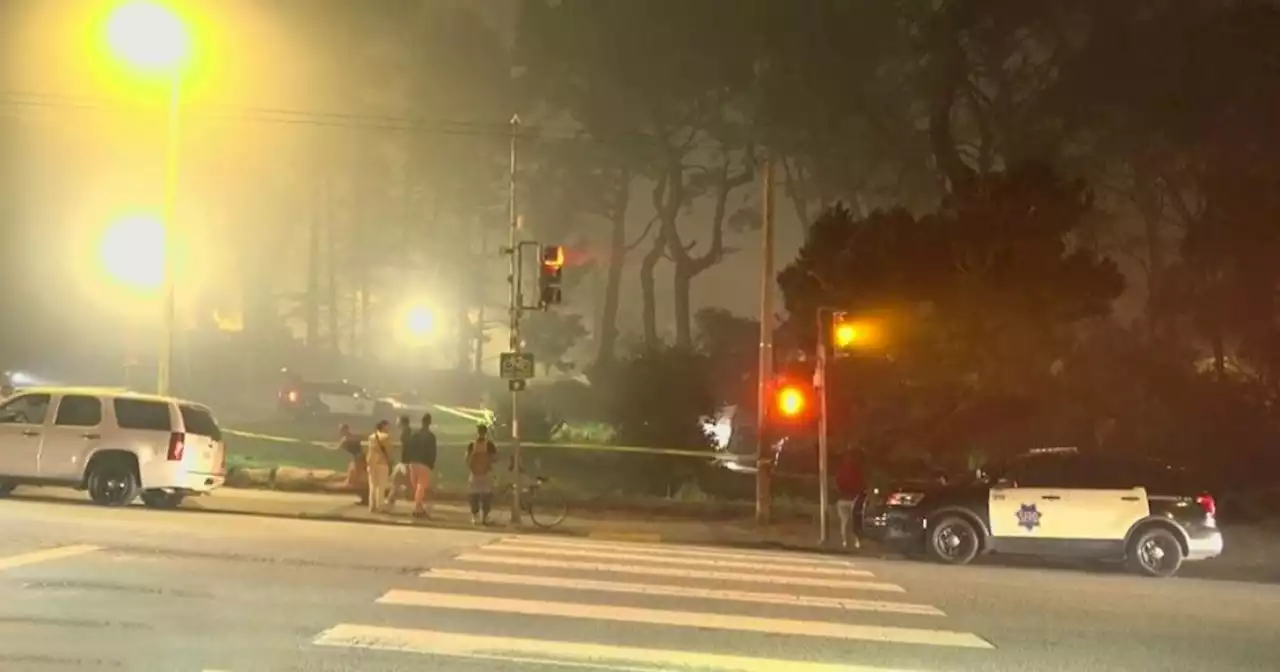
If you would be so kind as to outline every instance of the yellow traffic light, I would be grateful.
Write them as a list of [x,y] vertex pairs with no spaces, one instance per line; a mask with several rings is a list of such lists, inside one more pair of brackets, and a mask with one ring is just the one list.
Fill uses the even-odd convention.
[[874,321],[863,319],[857,319],[847,313],[837,312],[832,315],[830,338],[830,344],[836,356],[845,356],[857,351],[868,350],[879,346],[881,340],[880,325]]
[[861,331],[857,325],[849,322],[837,322],[834,327],[834,344],[837,349],[842,349],[854,346],[859,341],[862,336]]

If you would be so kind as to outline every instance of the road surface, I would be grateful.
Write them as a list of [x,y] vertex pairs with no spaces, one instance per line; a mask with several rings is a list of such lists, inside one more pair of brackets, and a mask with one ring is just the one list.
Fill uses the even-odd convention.
[[627,670],[736,670],[758,672],[1133,670],[1275,670],[1280,656],[1280,586],[1189,579],[1147,580],[1109,571],[991,567],[948,568],[913,562],[652,545],[554,536],[414,529],[140,509],[119,510],[17,498],[0,503],[0,671],[125,670],[183,672],[436,670],[444,672]]

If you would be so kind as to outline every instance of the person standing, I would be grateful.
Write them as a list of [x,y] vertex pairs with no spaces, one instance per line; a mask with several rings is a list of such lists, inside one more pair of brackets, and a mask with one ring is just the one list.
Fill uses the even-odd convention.
[[415,439],[411,421],[408,416],[400,416],[396,422],[399,429],[399,441],[393,445],[389,487],[388,508],[392,508],[399,499],[402,490],[407,494],[412,494],[412,477],[410,466],[407,461],[407,456]]
[[477,437],[467,447],[465,460],[468,470],[468,475],[472,523],[487,525],[492,502],[493,482],[493,464],[497,457],[497,448],[487,437],[488,427],[482,424],[477,426]]
[[421,427],[413,436],[411,442],[406,444],[404,456],[405,462],[409,465],[411,481],[414,494],[414,517],[429,517],[429,511],[426,500],[436,462],[438,447],[436,437],[431,429],[433,419],[430,413],[425,413],[421,420]]
[[387,509],[390,483],[391,455],[389,428],[389,421],[382,420],[377,423],[375,432],[370,435],[366,449],[366,460],[368,471],[368,504],[370,512],[379,513]]
[[840,526],[842,547],[849,548],[851,538],[854,549],[860,548],[860,540],[854,527],[859,504],[863,498],[865,486],[861,469],[853,448],[844,452],[837,470],[835,480],[837,495],[837,510]]
[[361,440],[352,431],[349,425],[344,423],[339,426],[339,448],[349,455],[349,464],[347,474],[347,486],[356,492],[359,498],[356,505],[367,505],[369,492],[367,464]]

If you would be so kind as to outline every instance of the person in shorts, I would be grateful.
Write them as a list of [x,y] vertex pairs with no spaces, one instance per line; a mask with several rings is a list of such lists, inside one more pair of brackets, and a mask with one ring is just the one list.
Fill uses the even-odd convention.
[[488,525],[492,502],[494,483],[493,465],[497,458],[497,448],[487,436],[488,427],[482,424],[477,426],[477,437],[467,446],[465,460],[468,471],[469,494],[472,523]]

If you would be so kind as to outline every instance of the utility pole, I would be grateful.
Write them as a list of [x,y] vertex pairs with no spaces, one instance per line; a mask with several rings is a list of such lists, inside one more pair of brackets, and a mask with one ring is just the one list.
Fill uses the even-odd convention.
[[814,381],[819,403],[818,451],[819,491],[820,510],[819,515],[819,544],[825,546],[828,540],[829,528],[829,461],[827,367],[828,358],[825,323],[823,317],[828,309],[818,309],[816,331],[817,337],[816,350],[817,358]]
[[[520,334],[520,324],[523,302],[521,287],[521,267],[518,246],[517,181],[518,159],[518,140],[521,123],[518,114],[511,119],[510,128],[509,209],[509,246],[506,253],[510,256],[509,272],[510,294],[510,336],[509,351],[519,354],[522,348],[522,340]],[[511,387],[511,404],[512,468],[515,483],[512,492],[511,524],[517,526],[522,524],[520,495],[522,470],[519,425],[519,386]]]
[[773,341],[774,326],[773,321],[774,231],[773,177],[774,171],[772,159],[766,155],[764,162],[762,203],[763,207],[760,301],[760,335],[758,373],[758,385],[756,479],[756,519],[758,524],[764,525],[769,523],[771,518],[771,491],[772,463],[770,453],[771,445],[769,427],[770,394],[774,360]]

